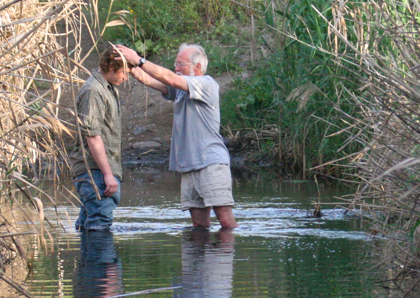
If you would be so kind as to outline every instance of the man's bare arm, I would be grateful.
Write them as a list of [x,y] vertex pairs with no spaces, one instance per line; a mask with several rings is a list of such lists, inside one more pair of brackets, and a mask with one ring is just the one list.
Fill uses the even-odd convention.
[[165,95],[167,94],[167,90],[166,85],[160,82],[149,75],[140,68],[138,67],[132,67],[131,72],[132,76],[145,85],[150,87],[161,92],[161,93]]
[[106,190],[105,188],[104,194],[108,197],[115,193],[118,189],[118,183],[112,172],[106,155],[105,148],[103,141],[100,135],[96,135],[91,137],[85,136],[88,146],[93,158],[100,169],[104,176],[104,181],[106,185]]
[[[167,86],[171,86],[177,89],[188,91],[188,86],[187,82],[183,76],[179,75],[168,69],[161,66],[155,64],[149,61],[142,65],[142,70],[155,79],[159,82]],[[128,63],[133,65],[137,65],[140,59],[137,53],[133,50],[121,45],[118,45],[117,48],[120,53],[123,54]],[[121,57],[117,57],[116,60],[121,59]],[[151,84],[150,87],[155,88]],[[134,71],[136,71],[134,67]],[[156,89],[160,91],[162,90]]]

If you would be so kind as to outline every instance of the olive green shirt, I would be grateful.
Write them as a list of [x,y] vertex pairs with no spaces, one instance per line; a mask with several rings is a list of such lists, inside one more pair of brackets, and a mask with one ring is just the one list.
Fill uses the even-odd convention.
[[[90,137],[100,135],[103,141],[107,158],[111,168],[113,175],[122,180],[121,147],[121,116],[118,95],[118,91],[112,84],[108,83],[98,71],[94,71],[91,76],[83,85],[77,95],[77,109],[82,135]],[[80,144],[80,139],[76,137],[77,143],[70,155],[70,160],[72,167],[73,174],[77,176],[87,171]],[[99,168],[90,153],[86,138],[83,138],[85,152],[88,165],[91,170],[95,170]]]

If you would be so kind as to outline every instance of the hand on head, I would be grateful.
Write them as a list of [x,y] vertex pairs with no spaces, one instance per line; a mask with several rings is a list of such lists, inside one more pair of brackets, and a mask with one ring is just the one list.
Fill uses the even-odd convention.
[[120,60],[124,59],[120,56],[123,55],[126,60],[128,64],[134,65],[138,65],[139,59],[140,58],[138,54],[133,50],[129,48],[122,45],[116,45],[114,48],[114,52],[116,55],[115,60]]

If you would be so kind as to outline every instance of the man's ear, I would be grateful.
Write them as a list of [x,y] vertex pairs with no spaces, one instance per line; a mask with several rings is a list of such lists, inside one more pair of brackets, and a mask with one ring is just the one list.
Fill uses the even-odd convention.
[[201,74],[201,63],[197,63],[195,66],[194,72],[200,72]]

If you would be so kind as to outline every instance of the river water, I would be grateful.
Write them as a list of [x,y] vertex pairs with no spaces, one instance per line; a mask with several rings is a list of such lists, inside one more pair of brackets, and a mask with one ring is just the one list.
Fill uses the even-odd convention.
[[[147,292],[147,297],[390,297],[391,293],[379,282],[386,279],[385,273],[373,268],[379,261],[371,251],[372,247],[383,245],[384,241],[370,238],[363,230],[361,220],[331,205],[322,205],[322,218],[312,218],[311,202],[319,199],[324,203],[340,202],[334,197],[350,191],[343,188],[316,187],[313,182],[273,178],[265,173],[233,172],[235,205],[234,213],[240,227],[232,231],[221,230],[213,215],[212,226],[209,230],[192,229],[188,213],[179,210],[180,175],[159,168],[127,166],[125,170],[122,202],[114,214],[115,218],[112,232],[77,233],[73,226],[79,210],[66,199],[61,197],[58,218],[64,228],[51,230],[55,249],[53,253],[46,253],[35,248],[33,273],[27,278],[29,289],[38,297],[138,297]],[[52,223],[59,226],[54,208],[46,208],[45,213]]]

